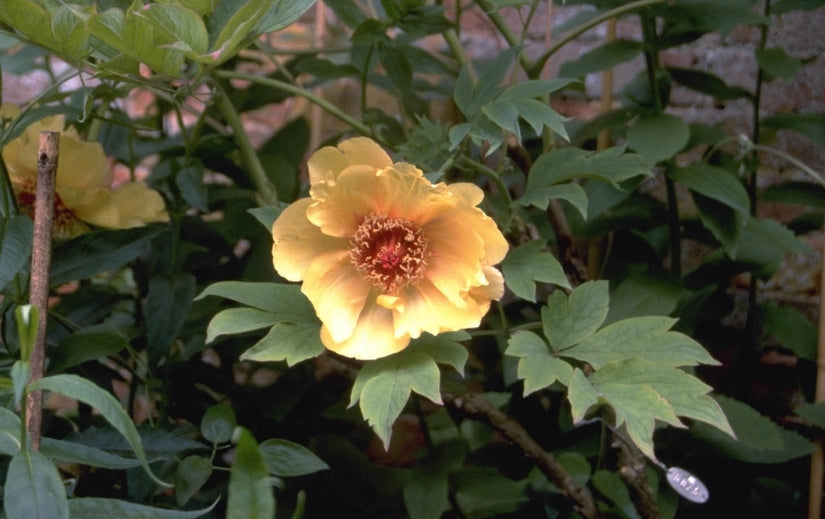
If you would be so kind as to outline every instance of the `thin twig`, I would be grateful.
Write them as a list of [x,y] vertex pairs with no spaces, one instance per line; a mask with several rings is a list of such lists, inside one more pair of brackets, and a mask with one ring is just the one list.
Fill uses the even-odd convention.
[[617,454],[619,469],[618,473],[627,486],[636,510],[642,519],[660,519],[661,516],[655,494],[647,481],[647,465],[642,455],[628,444],[625,440],[617,438],[612,444]]
[[480,394],[476,393],[468,393],[464,395],[445,398],[445,402],[472,419],[478,420],[487,424],[508,440],[518,446],[526,455],[535,460],[539,468],[547,477],[573,504],[576,511],[586,519],[594,519],[601,516],[592,497],[586,488],[582,487],[576,483],[558,462],[553,455],[545,451],[527,432],[520,423],[505,414]]
[[[54,214],[55,180],[58,163],[60,132],[45,131],[40,133],[37,160],[37,176],[30,285],[30,303],[38,309],[39,316],[36,340],[30,356],[30,384],[44,377],[49,285],[49,272],[51,264],[52,233]],[[42,414],[42,395],[40,391],[27,394],[26,407],[26,429],[33,448],[39,451],[41,436]]]

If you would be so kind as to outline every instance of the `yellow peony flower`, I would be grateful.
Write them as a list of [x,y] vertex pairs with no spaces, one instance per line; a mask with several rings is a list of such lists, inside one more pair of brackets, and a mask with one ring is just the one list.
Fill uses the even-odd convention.
[[[22,211],[33,216],[35,190],[37,174],[37,155],[40,131],[60,131],[58,168],[55,180],[55,207],[54,236],[59,239],[71,238],[89,230],[87,224],[105,228],[118,229],[139,226],[146,223],[169,221],[162,196],[142,182],[125,182],[111,189],[112,172],[103,149],[99,143],[83,141],[74,128],[65,129],[64,116],[52,116],[40,120],[27,127],[21,135],[10,142],[2,150],[2,156]],[[0,114],[5,118],[15,118],[21,111],[15,105],[3,104]]]
[[290,281],[303,281],[302,291],[312,303],[322,323],[321,340],[328,349],[354,359],[375,359],[400,351],[423,332],[434,334],[478,326],[493,300],[499,300],[504,290],[503,277],[493,266],[504,258],[509,246],[493,220],[476,207],[483,199],[483,191],[471,183],[431,184],[415,166],[407,163],[393,163],[385,151],[371,139],[360,137],[320,149],[309,158],[310,197],[298,200],[285,209],[273,225],[273,262],[277,272]]

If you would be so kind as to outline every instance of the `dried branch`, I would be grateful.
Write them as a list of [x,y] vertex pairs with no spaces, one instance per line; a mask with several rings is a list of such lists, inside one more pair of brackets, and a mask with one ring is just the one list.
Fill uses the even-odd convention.
[[[46,329],[47,325],[49,285],[49,274],[51,263],[52,233],[54,214],[55,180],[58,163],[60,132],[45,131],[40,133],[37,160],[37,175],[30,288],[30,303],[39,310],[39,316],[36,340],[30,356],[30,383],[43,378],[45,365]],[[39,451],[41,440],[42,414],[42,395],[40,391],[27,394],[26,407],[26,428],[33,448]]]
[[600,514],[592,497],[586,488],[579,486],[565,471],[552,454],[545,451],[527,432],[519,423],[501,411],[481,395],[477,393],[469,393],[464,395],[445,398],[446,403],[471,418],[487,424],[508,440],[516,445],[529,457],[536,461],[539,468],[547,477],[573,504],[576,511],[587,519],[594,519],[599,518]]

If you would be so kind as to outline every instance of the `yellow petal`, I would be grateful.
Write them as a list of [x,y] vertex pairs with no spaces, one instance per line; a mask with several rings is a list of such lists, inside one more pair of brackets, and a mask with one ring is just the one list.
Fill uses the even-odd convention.
[[355,165],[346,168],[335,182],[321,182],[311,187],[310,194],[314,202],[307,210],[307,218],[325,234],[338,237],[351,237],[366,216],[377,210],[376,205],[381,198],[380,187],[376,180],[376,170],[370,166],[360,165]]
[[335,341],[325,325],[321,330],[321,342],[330,350],[344,356],[357,359],[370,360],[387,356],[402,350],[408,345],[410,340],[409,336],[396,337],[394,332],[392,311],[380,306],[373,300],[365,306],[359,317],[357,325],[351,336],[341,341]]
[[308,169],[311,185],[324,180],[335,179],[343,170],[352,165],[363,165],[378,169],[390,166],[392,162],[388,154],[376,143],[371,139],[364,137],[357,137],[340,142],[337,148],[329,146],[322,148],[314,153],[308,161]]
[[414,338],[425,332],[435,335],[442,332],[477,327],[480,323],[481,319],[489,308],[489,299],[485,299],[481,293],[479,298],[465,297],[461,306],[455,305],[438,289],[431,282],[423,280],[414,286],[410,287],[405,291],[403,311],[395,312],[395,332],[397,336],[409,335]]
[[62,133],[60,140],[60,149],[58,167],[55,185],[85,189],[108,188],[111,182],[112,174],[106,161],[106,156],[101,145],[96,142],[85,142],[70,134]]
[[311,262],[305,273],[302,291],[312,303],[319,318],[335,342],[344,341],[352,335],[371,290],[371,286],[365,282],[350,262],[348,250],[334,250],[319,254],[316,250],[316,256]]
[[112,191],[112,197],[118,208],[121,228],[139,226],[147,223],[164,222],[170,220],[165,208],[165,202],[158,192],[150,188],[144,182],[125,182]]
[[485,245],[479,236],[468,226],[466,221],[451,213],[451,217],[437,218],[423,228],[429,244],[429,254],[425,276],[429,280],[442,292],[453,305],[460,307],[465,304],[465,294],[472,287],[485,283],[482,270],[482,260],[485,254]]
[[318,227],[309,222],[306,216],[307,209],[312,202],[310,198],[303,198],[288,206],[280,215],[273,225],[272,231],[273,239],[273,265],[280,275],[289,281],[300,281],[303,277],[312,260],[318,255],[331,250],[345,250],[348,246],[348,241],[324,235]]
[[448,186],[449,190],[466,204],[467,215],[462,217],[465,224],[473,229],[484,242],[485,250],[484,263],[488,265],[496,264],[503,260],[507,253],[509,245],[493,219],[476,207],[483,199],[483,191],[475,185],[468,183],[457,183]]

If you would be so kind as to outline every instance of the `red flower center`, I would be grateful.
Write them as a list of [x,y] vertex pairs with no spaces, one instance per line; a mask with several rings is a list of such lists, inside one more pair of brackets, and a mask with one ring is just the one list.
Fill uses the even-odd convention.
[[[73,211],[64,204],[59,195],[55,191],[54,198],[53,229],[53,235],[59,239],[66,239],[71,237],[69,230],[75,224],[76,218]],[[34,182],[14,182],[14,188],[20,211],[25,214],[34,219],[35,207],[35,198],[36,186]]]
[[350,260],[361,275],[386,293],[392,294],[404,287],[421,279],[425,271],[428,252],[428,244],[419,226],[413,222],[400,218],[392,218],[382,214],[372,213],[364,219],[356,231],[351,242]]

